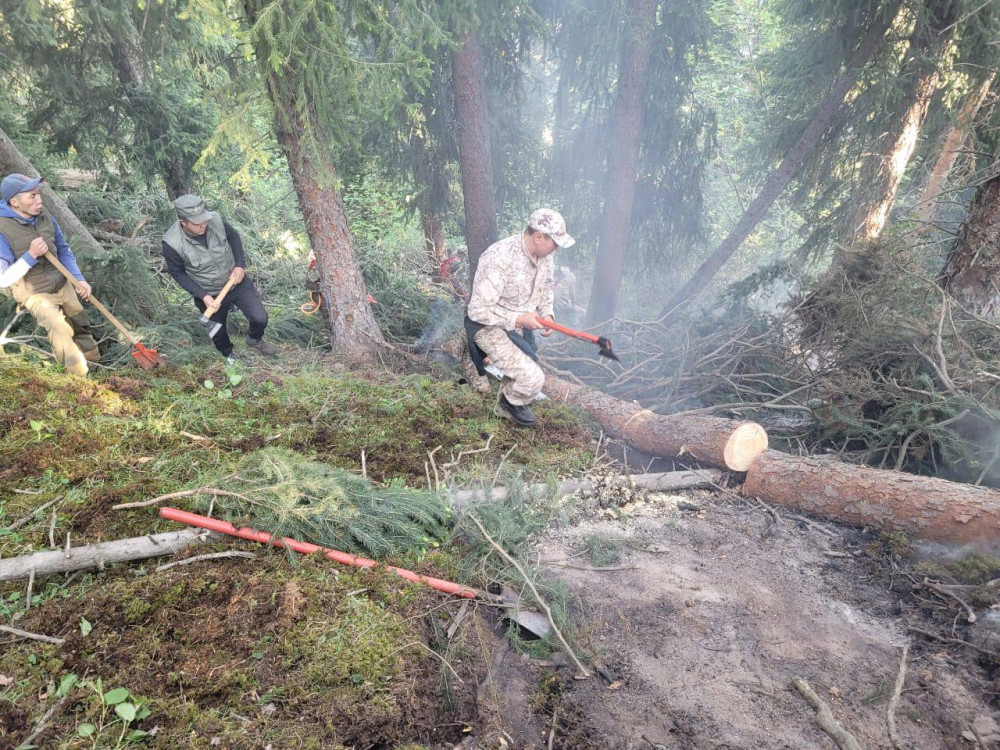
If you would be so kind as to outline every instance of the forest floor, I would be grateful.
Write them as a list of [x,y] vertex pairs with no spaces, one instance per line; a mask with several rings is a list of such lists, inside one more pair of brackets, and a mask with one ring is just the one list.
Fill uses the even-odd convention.
[[[556,597],[561,622],[585,660],[595,655],[605,674],[580,681],[557,646],[513,635],[488,605],[469,606],[383,573],[352,571],[235,541],[181,554],[239,549],[256,558],[215,560],[159,571],[160,559],[35,580],[27,608],[25,581],[0,583],[0,624],[66,639],[58,646],[0,633],[0,747],[15,747],[41,728],[33,746],[67,748],[434,748],[818,748],[833,747],[788,681],[803,676],[865,748],[889,747],[884,716],[899,666],[900,646],[910,638],[909,677],[895,713],[903,748],[990,747],[994,731],[997,659],[966,646],[933,642],[906,632],[912,626],[1000,651],[996,600],[974,586],[1000,576],[1000,561],[986,557],[922,559],[898,539],[792,517],[719,491],[642,495],[609,480],[595,495],[561,500],[545,510],[545,527],[522,553]],[[360,472],[363,447],[369,477],[426,483],[428,451],[491,448],[460,460],[445,478],[450,487],[489,482],[512,473],[528,483],[624,468],[611,460],[596,461],[594,427],[577,412],[551,403],[540,406],[541,429],[522,432],[493,416],[491,399],[432,373],[355,370],[336,362],[256,363],[241,369],[184,367],[154,373],[104,374],[85,382],[13,358],[0,360],[0,437],[6,446],[0,472],[0,558],[63,545],[68,533],[73,546],[175,529],[150,507],[116,512],[112,505],[224,480],[246,454],[275,445]],[[427,554],[394,561],[425,573],[481,585],[469,547],[458,537]],[[914,588],[924,575],[968,588],[980,617],[972,627],[958,604]]]

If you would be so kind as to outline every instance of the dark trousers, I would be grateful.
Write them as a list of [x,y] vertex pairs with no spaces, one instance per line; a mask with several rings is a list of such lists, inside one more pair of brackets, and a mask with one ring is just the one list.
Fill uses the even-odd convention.
[[[268,322],[268,315],[260,295],[250,278],[246,277],[242,282],[230,289],[218,311],[210,316],[210,320],[219,322],[222,327],[213,339],[214,345],[222,355],[229,356],[233,350],[233,344],[227,332],[227,320],[230,309],[234,307],[242,311],[249,323],[248,340],[256,341],[262,338]],[[205,312],[206,306],[200,298],[194,297],[195,303],[201,312]]]

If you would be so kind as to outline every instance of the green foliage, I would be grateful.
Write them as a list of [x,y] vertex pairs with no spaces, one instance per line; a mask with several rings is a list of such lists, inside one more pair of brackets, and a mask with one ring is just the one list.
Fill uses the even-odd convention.
[[449,519],[448,507],[441,497],[432,493],[410,489],[395,483],[381,489],[364,477],[314,461],[284,449],[269,448],[248,454],[237,467],[238,481],[230,484],[241,497],[221,497],[218,504],[227,517],[264,529],[278,536],[286,536],[343,551],[356,552],[377,558],[412,551],[423,553],[442,538]]

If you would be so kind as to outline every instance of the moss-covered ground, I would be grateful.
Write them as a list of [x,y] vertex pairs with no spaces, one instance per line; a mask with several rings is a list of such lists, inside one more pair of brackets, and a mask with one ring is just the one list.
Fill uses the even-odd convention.
[[[234,541],[196,552],[235,549],[253,552],[256,559],[222,559],[156,572],[157,559],[41,578],[33,583],[29,609],[25,580],[0,584],[0,623],[66,639],[60,646],[0,634],[0,747],[16,747],[50,708],[55,708],[38,747],[274,747],[432,747],[458,741],[476,722],[476,676],[494,635],[478,621],[449,641],[443,634],[461,603],[383,573],[346,570],[317,559],[291,559],[286,553]],[[445,376],[395,373],[383,367],[351,368],[327,361],[294,362],[287,353],[277,362],[227,368],[213,360],[148,372],[131,368],[101,372],[85,381],[16,357],[0,359],[0,553],[5,558],[66,544],[74,546],[177,529],[150,508],[114,511],[111,506],[203,486],[221,486],[248,453],[275,445],[342,468],[360,471],[362,449],[369,478],[427,487],[429,453],[436,449],[437,481],[492,480],[502,464],[528,482],[574,473],[591,464],[593,432],[577,413],[549,402],[539,405],[540,429],[523,432],[493,415],[493,400]],[[466,575],[468,549],[447,543],[441,550],[404,561],[431,575]],[[181,498],[172,504],[195,510],[194,499]]]

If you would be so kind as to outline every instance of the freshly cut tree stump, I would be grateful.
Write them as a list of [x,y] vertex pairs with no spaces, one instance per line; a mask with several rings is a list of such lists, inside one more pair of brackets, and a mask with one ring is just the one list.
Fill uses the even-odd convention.
[[997,549],[1000,544],[1000,491],[934,478],[922,477],[895,471],[856,466],[825,458],[799,457],[769,450],[761,454],[750,467],[743,488],[743,493],[773,504],[858,526],[867,525],[890,531],[904,531],[918,538],[945,542],[971,544],[984,549]]
[[609,436],[623,440],[636,449],[654,456],[673,457],[688,456],[701,462],[736,471],[746,471],[756,457],[767,449],[767,434],[761,426],[753,422],[744,422],[712,417],[659,415],[634,403],[626,402],[592,388],[571,384],[547,373],[544,389],[548,397],[579,406],[597,421]]

